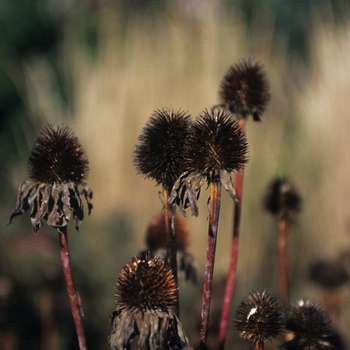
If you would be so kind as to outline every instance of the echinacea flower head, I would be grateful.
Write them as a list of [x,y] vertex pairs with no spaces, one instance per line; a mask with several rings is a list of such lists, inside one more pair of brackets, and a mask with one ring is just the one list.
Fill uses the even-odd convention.
[[176,302],[176,296],[177,286],[171,270],[163,260],[149,252],[143,252],[126,264],[119,276],[116,286],[116,292],[117,310],[111,314],[111,323],[112,329],[109,338],[110,346],[112,350],[119,350],[128,349],[131,342],[137,334],[139,335],[138,348],[142,348],[143,344],[147,344],[147,348],[152,350],[163,349],[188,349],[188,341],[181,324],[178,318],[172,310]]
[[283,348],[290,349],[290,344],[292,344],[294,349],[301,350],[328,350],[333,349],[332,341],[333,333],[331,321],[327,314],[316,301],[301,301],[296,304],[288,306],[287,315],[286,328],[294,333],[295,337],[290,341],[283,344]]
[[185,170],[184,151],[185,141],[187,137],[190,124],[190,117],[185,111],[162,108],[164,109],[154,111],[138,138],[139,143],[135,146],[134,155],[134,163],[138,173],[145,177],[154,179],[158,185],[160,184],[170,190],[176,180]]
[[241,300],[235,311],[234,318],[234,326],[239,332],[240,336],[244,339],[252,340],[254,343],[263,344],[267,341],[270,341],[283,335],[284,331],[285,318],[282,306],[274,294],[268,291],[258,292],[260,291],[252,291]]
[[30,155],[28,164],[29,180],[25,181],[19,186],[16,207],[10,218],[9,224],[14,217],[21,214],[30,209],[30,215],[33,231],[36,232],[42,226],[42,219],[46,220],[48,225],[57,228],[66,226],[73,213],[74,223],[77,230],[84,216],[84,209],[82,197],[83,195],[87,203],[89,215],[92,208],[91,200],[92,196],[92,191],[85,182],[88,174],[89,166],[88,160],[84,150],[78,139],[70,128],[66,126],[55,126],[49,125],[42,129],[35,141]]
[[243,60],[235,65],[230,67],[222,80],[219,92],[219,96],[222,104],[228,108],[231,112],[239,117],[247,118],[251,114],[255,121],[260,121],[263,113],[271,97],[269,85],[265,72],[263,70],[261,65],[248,59],[249,60]]
[[350,282],[350,276],[349,272],[341,260],[320,258],[311,262],[309,269],[309,279],[315,284],[326,289],[336,289],[341,287]]
[[226,110],[206,109],[197,117],[190,130],[185,149],[187,169],[177,180],[174,185],[169,201],[175,201],[179,204],[181,212],[184,213],[184,208],[191,206],[192,213],[197,217],[198,213],[196,201],[203,183],[220,182],[234,200],[235,198],[235,192],[230,173],[238,170],[244,167],[248,160],[248,145],[246,137],[236,121]]
[[302,198],[298,191],[290,181],[285,177],[275,177],[271,182],[267,188],[263,201],[264,208],[271,214],[279,218],[286,219],[291,219],[296,213],[300,212],[302,203]]

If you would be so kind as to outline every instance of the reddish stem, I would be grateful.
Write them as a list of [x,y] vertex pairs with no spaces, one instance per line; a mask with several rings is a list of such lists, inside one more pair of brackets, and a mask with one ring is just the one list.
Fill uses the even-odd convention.
[[[177,285],[178,285],[177,260],[177,254],[176,231],[176,222],[175,224],[176,206],[168,203],[169,194],[169,190],[163,187],[164,205],[164,215],[166,231],[167,237],[168,236],[166,250],[167,248],[167,260],[173,273],[173,275]],[[173,309],[174,313],[179,317],[179,294],[177,289],[176,293],[177,293],[176,303]]]
[[[223,304],[221,316],[219,338],[219,344],[218,349],[223,350],[225,344],[227,333],[228,318],[231,304],[232,296],[234,288],[236,277],[239,238],[241,218],[242,202],[243,183],[244,177],[244,170],[242,167],[237,173],[235,179],[235,187],[237,200],[234,205],[234,212],[233,235],[231,245],[231,249],[229,266],[228,275],[226,280],[226,284]],[[238,121],[242,131],[244,131],[245,125],[243,118]]]
[[283,218],[278,221],[278,253],[279,257],[280,279],[280,286],[281,300],[282,304],[287,305],[289,302],[289,285],[288,274],[287,251],[287,228],[288,224],[287,219]]
[[86,350],[86,344],[82,322],[81,316],[78,303],[77,293],[75,289],[72,275],[71,270],[68,247],[67,230],[66,226],[59,229],[59,238],[61,257],[66,284],[72,312],[77,334],[79,345],[80,350]]
[[211,182],[210,185],[209,215],[208,240],[207,244],[205,272],[203,290],[202,309],[201,320],[202,318],[200,337],[200,349],[206,349],[207,336],[208,332],[209,319],[211,296],[212,285],[214,268],[217,237],[218,223],[220,210],[221,196],[221,184],[216,182]]

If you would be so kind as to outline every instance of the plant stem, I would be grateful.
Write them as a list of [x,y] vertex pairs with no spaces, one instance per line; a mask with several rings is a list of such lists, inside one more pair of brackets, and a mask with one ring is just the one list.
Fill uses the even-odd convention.
[[[169,189],[163,188],[164,203],[164,215],[166,231],[167,237],[168,237],[167,242],[167,260],[173,273],[173,275],[177,285],[178,285],[177,260],[177,253],[176,230],[176,222],[175,218],[176,214],[176,204],[169,204],[168,201],[170,192]],[[179,317],[179,293],[177,289],[177,294],[176,303],[173,310],[175,314]]]
[[59,238],[61,257],[66,284],[68,294],[70,302],[72,312],[77,334],[79,345],[80,350],[86,350],[86,344],[82,322],[81,316],[78,304],[77,295],[74,285],[71,269],[69,257],[68,245],[67,232],[67,228],[66,226],[59,229]]
[[[237,200],[234,204],[234,212],[233,235],[231,245],[231,249],[229,266],[228,275],[226,281],[226,285],[220,322],[219,343],[218,349],[223,350],[225,343],[227,334],[227,330],[228,318],[231,304],[232,296],[236,278],[237,263],[238,255],[238,250],[240,227],[241,218],[242,202],[243,183],[244,177],[244,170],[242,167],[237,173],[235,179],[235,188]],[[244,131],[245,125],[244,119],[242,118],[238,121],[242,131]]]
[[254,345],[254,350],[264,350],[264,343],[257,341],[256,341]]
[[288,305],[289,301],[289,284],[288,277],[287,254],[287,227],[288,222],[286,218],[281,218],[278,222],[278,253],[279,257],[280,279],[280,285],[281,301],[283,305]]
[[206,347],[209,319],[211,296],[215,258],[216,245],[217,241],[217,234],[219,217],[221,200],[221,184],[217,182],[211,182],[210,185],[209,215],[208,238],[206,256],[206,260],[204,280],[202,306],[200,341],[200,349],[204,350]]

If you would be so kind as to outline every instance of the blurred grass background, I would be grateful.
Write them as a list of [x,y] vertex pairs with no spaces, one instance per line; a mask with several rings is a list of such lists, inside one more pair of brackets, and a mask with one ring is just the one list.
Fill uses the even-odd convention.
[[[218,103],[218,87],[228,67],[243,58],[251,57],[263,63],[271,85],[272,99],[261,123],[248,122],[247,135],[250,148],[250,160],[245,173],[242,226],[236,286],[232,308],[252,289],[268,289],[278,292],[275,220],[263,211],[261,203],[266,186],[275,175],[288,175],[304,198],[303,210],[292,228],[290,239],[292,302],[302,298],[317,298],[319,291],[306,279],[309,263],[317,256],[346,256],[350,251],[350,185],[348,179],[350,164],[348,136],[350,132],[350,71],[348,64],[350,41],[349,4],[345,1],[239,1],[158,1],[65,2],[16,0],[10,3],[1,2],[0,91],[0,194],[1,198],[0,239],[0,349],[74,349],[78,347],[62,275],[56,231],[45,226],[35,235],[31,234],[28,213],[18,217],[9,227],[5,226],[15,205],[18,185],[27,178],[27,162],[33,142],[40,129],[48,123],[70,125],[82,142],[90,161],[89,185],[94,191],[92,215],[84,219],[79,234],[69,227],[70,249],[76,286],[83,301],[88,348],[108,349],[109,315],[115,308],[114,286],[120,270],[131,257],[144,248],[144,233],[149,223],[162,207],[155,184],[136,175],[132,162],[134,145],[141,130],[153,110],[166,106],[185,109],[194,117],[205,108]],[[220,310],[224,279],[228,268],[233,205],[228,195],[223,192],[217,252],[212,323],[213,334],[217,325],[216,315]],[[180,289],[183,322],[192,343],[197,344],[201,299],[201,287],[181,284]],[[207,228],[207,192],[203,191],[200,200],[200,216],[186,218],[191,234],[191,251],[198,261],[200,279],[203,273]],[[342,310],[339,329],[349,344],[350,302],[349,288],[345,286],[342,297]],[[236,342],[238,336],[231,326],[227,348]]]

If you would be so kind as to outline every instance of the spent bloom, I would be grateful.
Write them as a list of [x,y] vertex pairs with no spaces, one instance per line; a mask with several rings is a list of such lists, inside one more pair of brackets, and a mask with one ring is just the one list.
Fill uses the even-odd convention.
[[236,199],[232,179],[230,173],[242,169],[247,161],[248,146],[245,134],[240,128],[235,119],[224,110],[210,109],[206,109],[197,117],[190,130],[185,149],[186,165],[186,171],[176,180],[169,199],[170,203],[175,202],[179,205],[180,211],[185,215],[184,209],[190,206],[193,215],[198,216],[197,200],[202,186],[206,183],[216,182],[221,184],[228,192],[233,199]]
[[91,200],[92,198],[92,191],[85,182],[88,174],[89,166],[88,160],[84,150],[78,139],[70,128],[66,126],[56,126],[48,125],[41,130],[34,143],[29,159],[28,165],[29,179],[20,184],[18,191],[16,207],[11,215],[9,223],[17,216],[30,209],[30,215],[33,231],[36,232],[41,227],[43,219],[46,220],[48,225],[57,228],[66,226],[73,214],[74,223],[77,230],[84,216],[83,196],[87,203],[89,215],[92,208]]
[[117,304],[117,310],[111,314],[111,332],[109,338],[109,343],[112,350],[118,350],[129,349],[129,345],[136,335],[139,335],[138,346],[139,349],[145,344],[149,350],[166,349],[189,349],[188,341],[181,324],[178,318],[172,310],[176,303],[177,293],[177,286],[171,270],[167,265],[165,261],[149,252],[143,252],[126,264],[120,273],[119,278],[116,284],[116,291],[115,295]]
[[134,152],[134,164],[138,173],[147,178],[152,178],[159,184],[170,190],[178,177],[185,171],[184,152],[185,141],[187,137],[190,124],[190,117],[185,111],[162,108],[163,109],[154,111],[138,138],[138,144],[136,144]]
[[295,338],[283,344],[283,348],[289,349],[292,348],[299,350],[328,350],[333,349],[332,341],[333,333],[331,321],[327,314],[316,301],[302,301],[302,300],[297,303],[288,307],[287,312],[287,317],[286,328],[294,333]]
[[250,340],[261,345],[268,341],[270,341],[281,336],[284,332],[284,328],[285,318],[282,306],[274,294],[268,291],[258,292],[260,291],[252,291],[241,300],[235,311],[234,318],[234,326],[239,331],[240,337]]
[[229,69],[222,80],[219,92],[219,97],[223,106],[229,109],[234,114],[240,117],[246,118],[250,115],[252,115],[255,121],[260,121],[263,113],[271,97],[269,85],[265,72],[263,70],[261,65],[248,59],[249,60],[243,60],[231,67]]
[[291,219],[296,213],[300,212],[302,203],[302,198],[300,194],[293,184],[285,177],[275,177],[268,186],[265,193],[263,200],[263,204],[266,211],[275,216],[282,219]]

